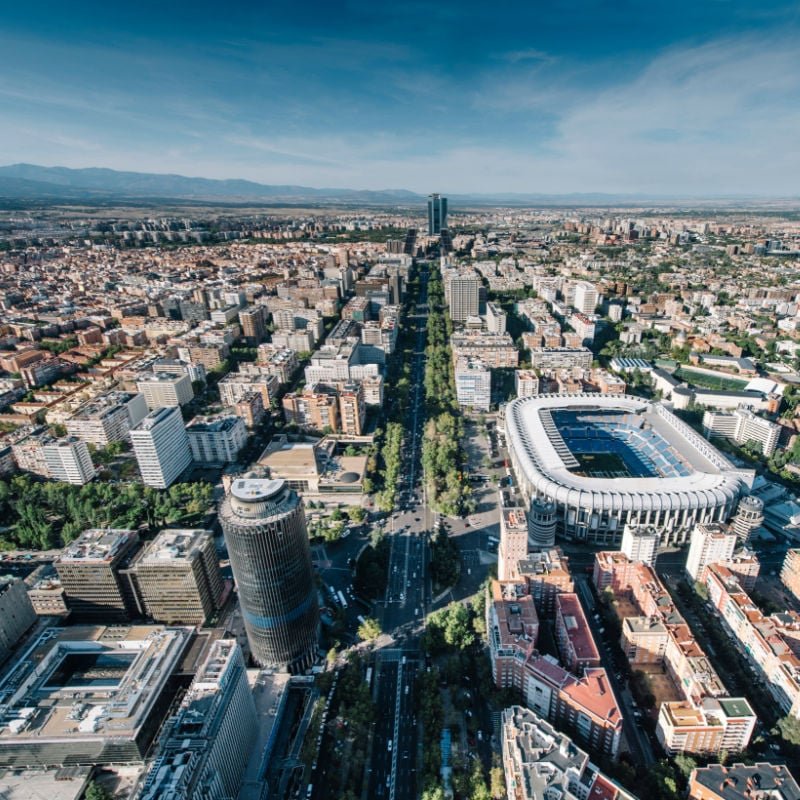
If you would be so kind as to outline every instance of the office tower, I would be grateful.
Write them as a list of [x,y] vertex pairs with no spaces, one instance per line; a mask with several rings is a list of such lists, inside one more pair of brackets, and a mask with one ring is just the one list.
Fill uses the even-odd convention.
[[253,695],[248,683],[243,656],[235,639],[219,639],[213,643],[206,659],[196,674],[176,714],[166,723],[157,756],[144,782],[140,800],[226,800],[237,797],[250,752],[258,735],[258,723]]
[[731,528],[738,538],[740,544],[748,545],[753,534],[762,524],[764,520],[764,505],[762,499],[748,494],[740,499],[736,513],[731,521]]
[[249,344],[257,345],[265,339],[267,334],[266,320],[267,312],[266,308],[262,306],[251,306],[239,311],[239,319],[242,329],[242,335],[247,339]]
[[652,566],[655,562],[657,551],[660,541],[660,532],[652,526],[639,525],[627,523],[624,529],[621,546],[621,551],[632,561],[640,561]]
[[137,380],[137,389],[144,395],[147,406],[150,410],[166,407],[170,407],[184,405],[192,400],[194,396],[191,377],[187,373],[169,372],[158,372]]
[[86,442],[74,437],[66,437],[44,444],[42,449],[45,461],[49,470],[50,477],[55,480],[67,482],[76,485],[83,485],[94,479],[96,472]]
[[409,228],[406,232],[406,236],[403,250],[406,255],[415,256],[417,248],[416,246],[417,232],[417,228]]
[[587,281],[580,281],[575,284],[573,306],[580,312],[584,314],[594,314],[597,305],[599,301],[599,294],[594,284]]
[[428,198],[428,234],[432,236],[440,235],[443,228],[447,228],[447,198],[442,197],[438,194],[431,194]]
[[205,530],[165,529],[141,552],[126,571],[137,598],[141,614],[161,623],[202,625],[212,617],[218,609],[222,588],[222,580],[212,532]]
[[144,484],[156,488],[168,488],[192,462],[192,456],[180,409],[176,407],[167,407],[153,411],[131,431],[131,440]]
[[725,562],[731,559],[737,544],[737,535],[726,526],[716,523],[696,524],[691,535],[691,540],[686,563],[686,571],[693,581],[702,580],[703,570],[709,564]]
[[82,620],[113,621],[125,621],[137,613],[136,604],[128,583],[120,572],[137,548],[139,540],[136,531],[117,529],[91,529],[84,532],[59,555],[54,564],[66,596],[68,606],[74,615]]
[[10,576],[0,576],[0,664],[10,655],[13,648],[25,633],[36,621],[37,615],[28,596],[27,587],[21,579]]
[[713,434],[733,441],[741,445],[751,442],[758,444],[762,454],[767,457],[773,454],[777,446],[781,430],[780,425],[758,416],[748,409],[740,408],[730,413],[718,411],[705,411],[703,418],[703,433],[708,439]]
[[248,477],[235,480],[220,507],[219,518],[227,545],[252,656],[259,665],[297,673],[309,668],[316,660],[319,625],[319,615],[302,499],[283,481]]
[[450,316],[453,321],[465,321],[468,317],[479,315],[480,278],[473,274],[453,276],[449,281],[449,308]]

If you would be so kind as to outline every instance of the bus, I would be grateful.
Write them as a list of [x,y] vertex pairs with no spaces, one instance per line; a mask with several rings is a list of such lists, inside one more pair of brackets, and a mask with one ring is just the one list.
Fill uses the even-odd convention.
[[342,591],[340,589],[337,594],[337,596],[341,605],[343,609],[347,609],[348,605],[348,604]]

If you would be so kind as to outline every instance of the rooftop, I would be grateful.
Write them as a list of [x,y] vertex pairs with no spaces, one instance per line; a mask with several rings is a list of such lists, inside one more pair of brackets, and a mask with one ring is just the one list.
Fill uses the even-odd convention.
[[87,562],[111,562],[138,538],[136,531],[124,529],[90,529],[83,532],[78,538],[68,545],[54,563]]

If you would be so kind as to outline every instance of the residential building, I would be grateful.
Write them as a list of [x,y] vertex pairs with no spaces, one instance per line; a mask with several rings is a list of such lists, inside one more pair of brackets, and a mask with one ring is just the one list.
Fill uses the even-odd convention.
[[489,332],[495,334],[501,334],[506,333],[507,325],[507,314],[499,305],[493,302],[487,302],[486,307],[486,325]]
[[193,399],[194,395],[191,378],[185,373],[158,372],[150,376],[143,376],[136,383],[138,391],[144,395],[147,406],[151,411],[155,409],[185,405]]
[[781,570],[780,576],[783,583],[796,599],[800,600],[800,548],[792,548],[787,551]]
[[661,537],[660,531],[652,526],[640,525],[625,523],[621,545],[621,551],[632,561],[640,561],[649,565],[654,565]]
[[135,599],[129,585],[119,573],[138,548],[139,538],[136,531],[119,529],[88,529],[67,546],[55,561],[54,565],[65,594],[67,604],[73,615],[80,620],[116,621],[123,622],[137,614]]
[[731,559],[738,543],[736,534],[726,525],[718,523],[696,524],[691,535],[691,539],[686,564],[686,573],[692,581],[701,581],[706,566],[710,564],[725,562]]
[[235,462],[239,452],[246,443],[248,437],[247,428],[243,419],[234,415],[222,415],[213,417],[195,417],[186,427],[186,433],[193,461],[200,464],[223,464]]
[[129,430],[144,418],[149,411],[143,394],[137,393],[114,392],[92,401],[81,407],[65,424],[68,435],[74,436],[99,448],[104,448],[112,442],[125,440],[128,436]]
[[729,765],[713,764],[700,768],[695,768],[690,775],[688,795],[691,800],[800,800],[800,787],[786,766],[763,762],[750,765],[736,763]]
[[74,485],[83,485],[89,482],[95,477],[96,473],[86,442],[72,436],[50,441],[42,446],[42,450],[50,478],[70,483]]
[[474,274],[455,274],[447,280],[450,318],[455,322],[464,322],[467,318],[479,315],[480,305],[480,295],[481,281],[479,276]]
[[273,400],[276,396],[280,386],[280,382],[277,376],[270,374],[247,374],[239,373],[230,373],[217,383],[222,404],[229,407],[233,406],[254,390],[261,394],[264,408],[269,409]]
[[777,446],[781,430],[780,425],[758,416],[748,409],[744,408],[738,408],[730,413],[722,411],[706,411],[703,416],[703,426],[704,434],[709,438],[714,435],[731,440],[741,445],[751,442],[755,442],[764,456],[768,457],[773,454]]
[[238,311],[238,315],[243,337],[247,340],[249,345],[258,345],[266,338],[267,332],[267,323],[266,323],[268,312],[264,306],[249,306]]
[[600,299],[599,294],[595,285],[586,281],[577,281],[574,287],[574,299],[572,305],[580,312],[586,315],[593,315]]
[[457,401],[460,406],[480,411],[488,411],[491,403],[491,373],[481,361],[476,359],[460,358],[455,365],[455,380]]
[[528,397],[538,395],[540,387],[540,381],[536,372],[532,370],[523,369],[521,370],[515,370],[515,390],[517,397]]
[[556,609],[555,622],[555,636],[561,664],[577,675],[582,675],[587,668],[601,666],[599,653],[590,632],[589,626],[577,595],[573,593],[559,593],[555,598]]
[[511,706],[501,713],[501,745],[507,795],[508,800],[539,800],[556,797],[566,800],[635,800],[635,796],[625,790],[590,762],[588,754],[575,745],[571,739],[534,711],[518,706]]
[[571,369],[590,370],[593,359],[592,351],[586,348],[538,347],[531,349],[531,364],[534,369],[546,372],[552,372],[564,369]]
[[167,488],[179,478],[192,462],[192,453],[179,407],[167,407],[151,411],[131,432],[131,439],[143,482],[147,485],[156,488]]
[[519,360],[519,353],[509,333],[495,335],[479,331],[466,330],[454,333],[450,339],[454,365],[462,358],[479,359],[489,368],[517,368]]

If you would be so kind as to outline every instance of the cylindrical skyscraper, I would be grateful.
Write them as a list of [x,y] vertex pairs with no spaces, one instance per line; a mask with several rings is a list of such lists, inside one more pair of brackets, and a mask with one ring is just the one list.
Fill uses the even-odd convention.
[[736,513],[731,521],[731,528],[737,535],[740,544],[747,546],[754,531],[762,525],[764,520],[764,504],[760,498],[747,494],[740,499]]
[[549,549],[555,545],[556,526],[557,522],[556,505],[551,501],[538,498],[533,498],[528,515],[529,525],[529,541],[531,549]]
[[255,661],[262,666],[297,673],[309,668],[316,659],[319,628],[319,615],[303,506],[299,496],[282,481],[259,478],[241,478],[235,480],[220,507],[219,518],[224,533],[251,651]]

